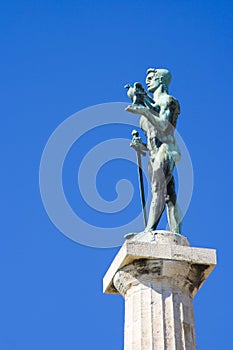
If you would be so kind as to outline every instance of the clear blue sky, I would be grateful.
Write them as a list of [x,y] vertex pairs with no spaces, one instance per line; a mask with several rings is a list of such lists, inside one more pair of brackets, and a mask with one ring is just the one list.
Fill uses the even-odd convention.
[[[0,349],[7,350],[123,349],[123,299],[119,296],[102,295],[102,278],[119,248],[99,249],[78,244],[64,236],[50,221],[41,201],[38,180],[40,159],[47,140],[59,124],[72,114],[86,107],[107,102],[128,102],[123,86],[127,82],[144,81],[146,68],[153,66],[170,68],[173,76],[170,92],[179,99],[182,110],[179,120],[178,129],[191,155],[195,179],[192,201],[184,221],[183,234],[189,238],[192,246],[214,248],[218,250],[218,265],[194,300],[198,350],[230,349],[233,343],[232,322],[233,309],[231,280],[232,274],[232,169],[232,6],[231,1],[201,0],[192,1],[186,0],[104,1],[64,0],[20,1],[10,0],[0,2],[1,70],[1,109],[2,131],[1,186],[2,190],[0,259],[1,273],[0,304]],[[74,202],[76,156],[75,149],[68,156],[64,188]],[[104,181],[98,178],[98,189],[104,193],[106,180],[115,176],[117,166],[113,165]],[[103,135],[100,129],[93,137],[97,144]],[[128,176],[137,188],[136,175],[131,179],[131,167]],[[95,225],[103,223],[105,216],[96,218]],[[118,136],[125,135],[126,129],[117,129]],[[74,211],[80,212],[78,203]],[[108,185],[111,194],[111,181]]]

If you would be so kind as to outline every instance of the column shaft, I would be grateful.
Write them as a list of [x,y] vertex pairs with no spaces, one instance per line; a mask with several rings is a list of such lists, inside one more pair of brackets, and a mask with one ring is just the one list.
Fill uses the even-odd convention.
[[114,285],[125,298],[125,345],[124,350],[195,350],[196,348],[194,325],[192,296],[190,294],[189,284],[186,279],[189,268],[189,264],[179,262],[171,264],[171,261],[159,260],[161,261],[145,260],[126,266],[116,273],[114,280]]

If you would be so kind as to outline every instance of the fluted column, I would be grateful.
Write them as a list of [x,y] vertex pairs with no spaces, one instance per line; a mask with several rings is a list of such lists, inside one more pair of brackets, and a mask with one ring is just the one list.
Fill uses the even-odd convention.
[[215,251],[210,249],[190,248],[186,238],[170,232],[158,231],[156,235],[142,233],[131,239],[127,240],[114,260],[104,278],[104,289],[105,293],[120,294],[125,298],[125,331],[124,350],[196,350],[194,318],[193,313],[193,297],[216,264]]
[[190,285],[187,279],[190,267],[187,262],[172,262],[168,260],[157,260],[141,259],[124,267],[118,271],[114,277],[113,283],[118,292],[124,296],[125,300],[125,350],[151,350],[155,349],[168,350],[192,350],[196,349],[195,342],[195,335],[193,315],[193,304],[190,289]]

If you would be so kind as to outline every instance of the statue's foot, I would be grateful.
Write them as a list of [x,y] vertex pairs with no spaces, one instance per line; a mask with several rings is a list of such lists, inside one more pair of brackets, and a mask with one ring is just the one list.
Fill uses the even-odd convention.
[[144,230],[144,232],[153,233],[157,232],[156,231],[155,229],[149,228],[146,227]]
[[149,228],[145,228],[144,232],[147,233],[149,233],[151,236],[151,240],[154,241],[155,241],[155,237],[157,233],[157,231],[153,229]]

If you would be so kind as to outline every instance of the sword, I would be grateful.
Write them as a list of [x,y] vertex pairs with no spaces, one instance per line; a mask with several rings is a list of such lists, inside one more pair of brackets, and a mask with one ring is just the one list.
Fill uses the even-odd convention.
[[142,169],[142,163],[141,158],[142,154],[144,156],[147,154],[141,150],[137,147],[137,143],[142,143],[142,141],[140,137],[139,138],[139,133],[135,130],[133,130],[132,133],[133,137],[132,141],[130,145],[132,147],[136,150],[137,157],[138,173],[139,185],[141,201],[143,216],[145,228],[147,224],[146,204],[145,198],[144,185]]

